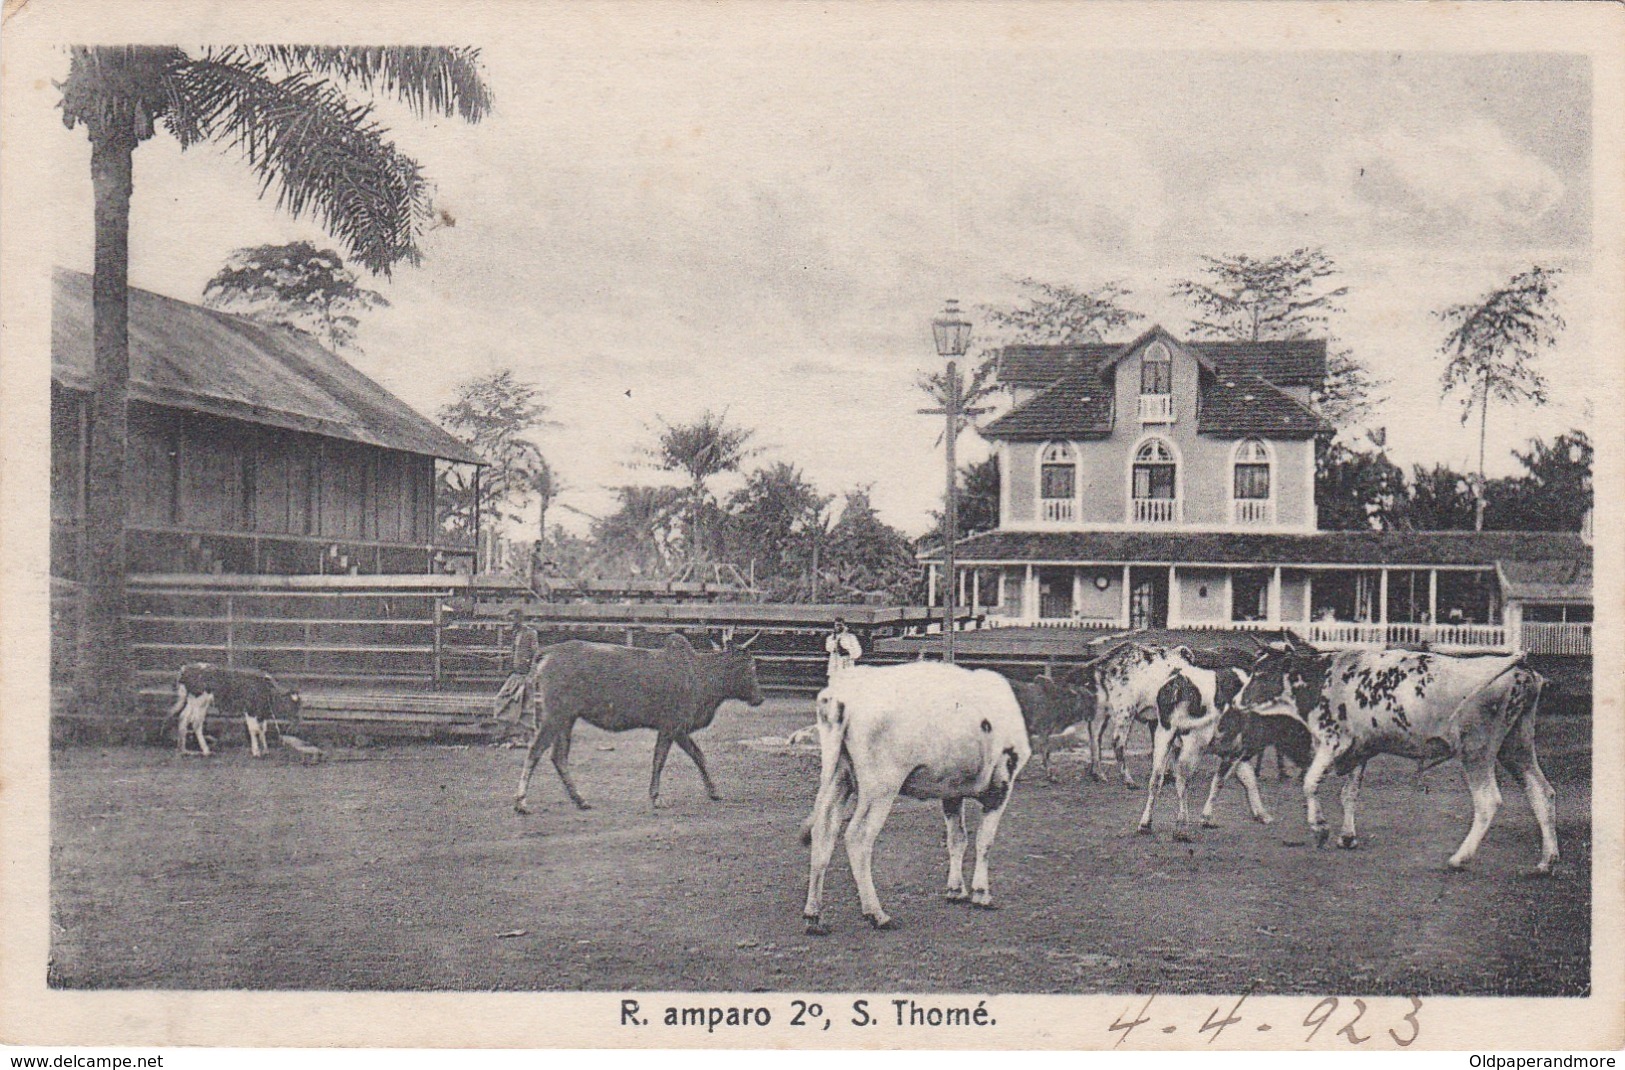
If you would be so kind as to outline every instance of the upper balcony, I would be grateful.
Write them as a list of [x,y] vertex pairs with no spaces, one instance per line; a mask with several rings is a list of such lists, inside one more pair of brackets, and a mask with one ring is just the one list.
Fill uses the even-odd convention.
[[1173,394],[1140,394],[1138,407],[1139,421],[1143,424],[1169,424],[1175,421]]

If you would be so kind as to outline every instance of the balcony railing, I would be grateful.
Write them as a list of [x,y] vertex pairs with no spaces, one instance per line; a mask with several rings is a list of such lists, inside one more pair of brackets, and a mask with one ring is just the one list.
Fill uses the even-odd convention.
[[1310,643],[1332,647],[1366,646],[1373,647],[1396,646],[1426,646],[1439,649],[1460,648],[1487,650],[1510,650],[1507,629],[1502,625],[1476,624],[1425,624],[1316,621],[1292,626]]
[[1045,522],[1073,522],[1076,518],[1076,503],[1074,499],[1042,499],[1042,517]]
[[1169,394],[1142,394],[1139,398],[1139,418],[1141,423],[1174,423],[1174,413],[1173,396]]
[[1273,524],[1275,513],[1273,499],[1235,499],[1234,504],[1234,522],[1239,526],[1268,526]]
[[1139,524],[1176,524],[1182,521],[1182,503],[1181,499],[1149,498],[1135,498],[1133,502],[1133,522]]
[[1521,626],[1522,649],[1528,653],[1587,656],[1592,654],[1591,623],[1575,622],[1565,623],[1525,622]]

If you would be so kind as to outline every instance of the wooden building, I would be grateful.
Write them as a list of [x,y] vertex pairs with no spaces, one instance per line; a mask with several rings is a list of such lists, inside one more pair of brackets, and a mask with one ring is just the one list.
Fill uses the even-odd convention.
[[[309,336],[132,288],[130,292],[130,435],[127,470],[129,563],[131,573],[196,575],[405,574],[472,570],[475,541],[469,533],[444,530],[436,505],[437,465],[482,463],[468,448]],[[72,580],[78,577],[84,512],[88,401],[92,378],[92,279],[86,274],[59,269],[54,276],[51,414],[53,575]]]

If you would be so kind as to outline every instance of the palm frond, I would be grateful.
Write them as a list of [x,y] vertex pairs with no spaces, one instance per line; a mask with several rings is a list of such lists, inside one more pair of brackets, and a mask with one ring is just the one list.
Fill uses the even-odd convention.
[[206,137],[238,148],[261,181],[261,194],[275,188],[278,206],[297,216],[310,215],[347,246],[352,259],[376,273],[388,275],[394,263],[420,261],[416,239],[430,216],[429,190],[418,165],[386,139],[386,131],[373,120],[370,106],[353,104],[335,85],[300,71],[273,81],[263,64],[206,59],[190,62],[172,73],[182,105],[166,117],[166,122],[185,146]]
[[338,78],[366,92],[384,92],[399,99],[421,117],[430,111],[478,123],[492,108],[492,98],[481,68],[479,48],[455,46],[367,47],[362,46],[245,45],[216,50],[213,57],[232,64],[244,61],[271,64],[288,74],[303,71],[322,76]]

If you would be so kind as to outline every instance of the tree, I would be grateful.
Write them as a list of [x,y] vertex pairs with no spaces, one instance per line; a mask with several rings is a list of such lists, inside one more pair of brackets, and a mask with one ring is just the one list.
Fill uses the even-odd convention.
[[1428,469],[1420,465],[1414,466],[1405,514],[1405,528],[1422,531],[1449,530],[1469,530],[1474,526],[1476,508],[1471,479],[1446,465],[1437,463]]
[[920,571],[909,541],[903,534],[881,520],[870,502],[868,488],[860,487],[847,492],[841,517],[829,532],[825,568],[834,575],[838,596],[859,601],[878,599],[894,604],[906,603],[914,593]]
[[1526,400],[1542,405],[1546,400],[1546,380],[1531,364],[1541,351],[1554,345],[1565,324],[1557,311],[1555,289],[1560,270],[1536,265],[1474,302],[1453,305],[1435,314],[1449,329],[1441,349],[1450,360],[1440,380],[1445,394],[1464,393],[1461,420],[1465,425],[1476,405],[1480,421],[1475,529],[1483,529],[1487,409],[1492,399],[1512,404]]
[[[1026,293],[1020,304],[1009,306],[982,306],[980,312],[996,344],[983,347],[972,361],[969,378],[961,380],[961,409],[974,409],[998,390],[996,376],[998,351],[1004,344],[1079,344],[1102,341],[1103,336],[1144,318],[1141,314],[1125,307],[1123,303],[1132,293],[1120,282],[1110,281],[1086,290],[1063,283],[1049,283],[1026,276],[1015,281]],[[946,369],[922,374],[916,384],[937,406],[945,405],[948,395]],[[967,418],[961,427],[973,422]]]
[[1400,526],[1407,500],[1404,473],[1381,452],[1356,451],[1341,443],[1327,441],[1316,453],[1316,494],[1318,527],[1322,530],[1386,530]]
[[[1341,301],[1349,290],[1335,282],[1339,269],[1328,255],[1320,248],[1301,248],[1286,254],[1257,258],[1239,254],[1203,258],[1201,278],[1176,281],[1172,294],[1187,301],[1196,312],[1191,331],[1197,337],[1239,341],[1298,340],[1329,333],[1331,316],[1342,311]],[[1376,405],[1376,395],[1382,384],[1374,380],[1348,349],[1329,345],[1326,377],[1310,398],[1316,411],[1336,427],[1348,426],[1365,418]]]
[[734,534],[732,551],[735,562],[756,562],[756,583],[773,601],[798,599],[804,587],[811,598],[811,576],[821,541],[824,510],[834,498],[819,491],[795,465],[781,462],[752,472],[744,486],[729,496],[727,508]]
[[1528,452],[1513,451],[1526,472],[1524,476],[1492,481],[1487,486],[1485,527],[1496,530],[1579,531],[1584,514],[1594,505],[1593,472],[1594,451],[1588,435],[1579,429],[1558,436],[1549,446],[1543,439],[1530,440]]
[[[958,471],[957,488],[958,498],[958,531],[961,537],[997,529],[1000,516],[1001,480],[997,456],[991,456],[985,460],[961,466]],[[933,511],[934,536],[938,543],[942,542],[945,519],[944,511]]]
[[656,468],[685,475],[689,482],[686,492],[687,535],[690,561],[695,562],[705,557],[704,515],[707,504],[716,505],[708,484],[715,476],[736,471],[758,451],[749,445],[755,431],[729,424],[725,413],[714,413],[708,410],[698,420],[684,424],[662,424],[655,446],[649,453]]
[[[442,426],[489,463],[478,476],[478,513],[482,523],[519,522],[521,510],[540,497],[543,511],[537,530],[539,536],[546,533],[546,510],[556,492],[554,472],[529,433],[547,425],[547,408],[539,388],[519,380],[510,368],[465,380],[457,388],[454,400],[438,409],[437,417]],[[475,479],[470,469],[456,465],[442,470],[441,490],[451,516],[473,517]]]
[[204,287],[203,302],[206,307],[236,313],[261,323],[298,329],[314,336],[332,350],[352,349],[361,312],[390,305],[382,294],[359,285],[357,275],[345,266],[342,256],[331,249],[319,249],[308,241],[279,245],[266,245],[236,250]]
[[679,519],[685,503],[682,490],[670,487],[622,486],[617,491],[619,506],[616,512],[592,523],[592,538],[597,548],[599,566],[604,572],[629,576],[664,576],[670,572],[676,558]]
[[419,262],[418,238],[430,214],[430,191],[418,165],[393,145],[367,105],[353,103],[342,87],[395,96],[419,116],[433,112],[477,122],[490,108],[490,95],[479,68],[478,49],[421,47],[234,46],[189,52],[172,46],[74,46],[66,80],[60,86],[64,123],[71,129],[83,124],[91,143],[91,175],[94,199],[93,372],[87,487],[84,645],[74,701],[85,710],[126,709],[133,699],[125,621],[126,456],[129,363],[128,316],[129,237],[134,151],[162,125],[186,148],[211,139],[236,149],[260,179],[263,193],[275,188],[279,205],[297,216],[312,215],[370,272],[388,274],[395,264]]

